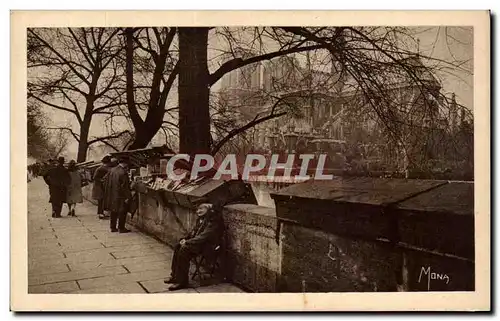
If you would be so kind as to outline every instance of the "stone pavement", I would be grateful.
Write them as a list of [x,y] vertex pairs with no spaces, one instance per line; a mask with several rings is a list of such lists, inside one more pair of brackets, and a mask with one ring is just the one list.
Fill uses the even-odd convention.
[[[36,178],[28,184],[28,293],[151,293],[168,292],[163,280],[170,274],[172,251],[168,246],[128,226],[133,231],[127,234],[111,233],[109,229],[109,220],[98,220],[95,205],[85,201],[83,204],[77,204],[75,217],[66,217],[67,207],[63,209],[62,218],[51,218],[51,207],[48,201],[48,190],[42,178]],[[201,287],[195,285],[191,288],[171,293],[237,292],[244,292],[233,285],[227,283]]]

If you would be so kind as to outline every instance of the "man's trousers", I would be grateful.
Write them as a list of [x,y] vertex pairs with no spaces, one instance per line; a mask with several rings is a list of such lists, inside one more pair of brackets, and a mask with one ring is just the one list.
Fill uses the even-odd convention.
[[52,202],[52,217],[61,217],[61,213],[63,205],[63,204],[62,200],[61,202]]
[[180,284],[187,285],[189,281],[189,271],[190,263],[191,259],[197,255],[197,254],[192,251],[189,247],[178,244],[174,249],[173,260],[172,258],[171,276],[175,282]]
[[126,221],[127,212],[123,210],[123,211],[118,212],[112,211],[110,216],[110,227],[112,230],[116,230],[117,226],[117,221],[118,223],[118,230],[124,230]]
[[97,212],[98,216],[100,214],[104,214],[104,201],[102,198],[98,200]]

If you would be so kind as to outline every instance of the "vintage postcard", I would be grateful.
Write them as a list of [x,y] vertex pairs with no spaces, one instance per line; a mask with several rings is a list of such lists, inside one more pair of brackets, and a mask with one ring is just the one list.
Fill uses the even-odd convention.
[[490,311],[490,13],[486,11],[220,11],[12,11],[11,16],[11,71],[12,115],[11,310],[18,311]]

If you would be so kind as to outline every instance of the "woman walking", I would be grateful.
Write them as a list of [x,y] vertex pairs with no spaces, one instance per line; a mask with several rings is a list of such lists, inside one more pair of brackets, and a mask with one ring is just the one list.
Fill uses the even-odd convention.
[[82,186],[82,178],[80,173],[77,169],[75,160],[71,160],[69,164],[68,169],[70,176],[70,183],[67,190],[67,197],[66,201],[68,206],[68,216],[75,216],[75,209],[76,203],[83,203]]

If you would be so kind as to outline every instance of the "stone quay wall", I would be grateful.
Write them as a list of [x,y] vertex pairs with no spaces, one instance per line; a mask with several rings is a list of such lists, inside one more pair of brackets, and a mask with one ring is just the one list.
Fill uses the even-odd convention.
[[[422,291],[475,291],[474,208],[474,183],[425,180],[359,178],[339,179],[331,181],[307,182],[291,186],[271,195],[276,208],[265,207],[254,204],[235,204],[224,206],[222,211],[226,230],[226,253],[224,261],[226,277],[232,282],[252,292],[369,292]],[[144,232],[155,236],[171,246],[176,243],[195,222],[194,206],[172,202],[158,196],[156,191],[146,190],[141,191],[139,211],[128,221]],[[91,186],[84,187],[84,195],[89,198]]]

